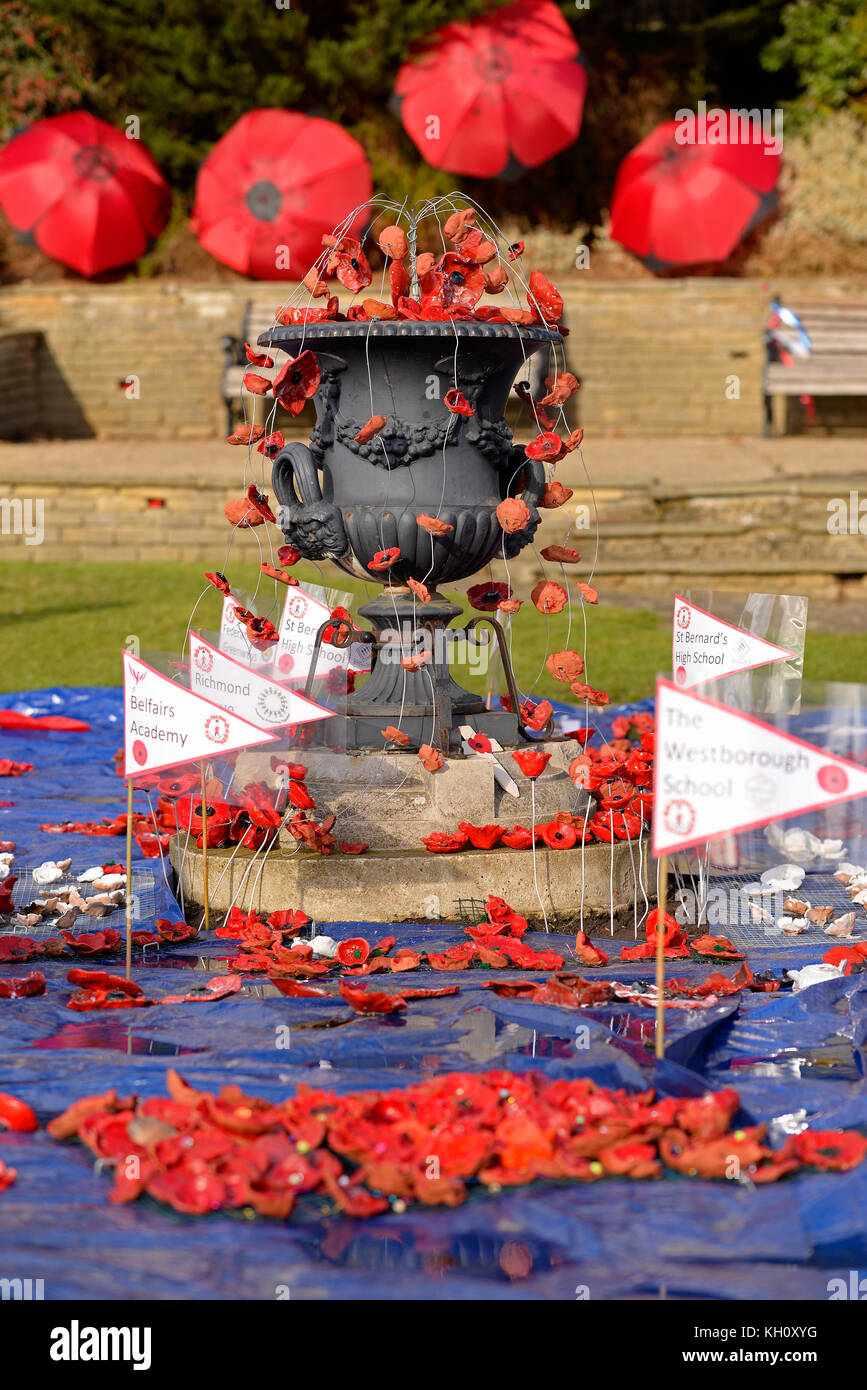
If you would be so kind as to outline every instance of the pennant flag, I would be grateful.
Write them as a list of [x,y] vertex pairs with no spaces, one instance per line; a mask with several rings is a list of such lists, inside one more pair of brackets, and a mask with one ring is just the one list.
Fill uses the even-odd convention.
[[129,778],[276,740],[277,736],[264,730],[177,684],[124,649],[124,776]]
[[249,606],[246,597],[237,598],[224,595],[219,638],[219,649],[252,668],[271,674],[274,662],[274,643],[270,644],[265,648],[256,648],[250,640],[243,623],[236,615],[234,610],[238,606]]
[[312,701],[263,675],[216,648],[198,634],[190,633],[190,686],[194,693],[240,716],[260,728],[274,728],[334,717],[335,712]]
[[757,637],[745,630],[723,621],[676,594],[674,600],[672,667],[675,682],[684,689],[737,672],[793,657],[797,654]]
[[867,794],[867,769],[806,742],[757,719],[700,696],[683,691],[662,676],[657,681],[653,832],[653,852],[656,857],[705,842],[714,837],[746,831],[785,817],[806,813]]
[[[275,674],[282,680],[306,680],[319,628],[330,616],[331,610],[327,603],[302,587],[288,587],[275,655]],[[336,668],[365,673],[370,670],[370,646],[354,643],[348,648],[339,648],[324,644],[320,646],[315,675],[320,678]]]

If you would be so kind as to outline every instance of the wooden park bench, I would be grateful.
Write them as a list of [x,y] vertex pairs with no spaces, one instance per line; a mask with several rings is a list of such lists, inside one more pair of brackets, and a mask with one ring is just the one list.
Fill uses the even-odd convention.
[[765,404],[765,435],[769,434],[774,421],[773,397],[867,396],[867,304],[846,304],[832,305],[825,303],[786,305],[797,313],[810,339],[810,355],[804,358],[796,356],[789,367],[780,361],[770,335],[766,334],[767,352],[763,378],[763,389]]

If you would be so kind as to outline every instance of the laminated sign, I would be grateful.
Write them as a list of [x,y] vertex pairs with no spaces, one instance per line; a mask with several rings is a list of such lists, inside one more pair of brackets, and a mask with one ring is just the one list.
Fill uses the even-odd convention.
[[675,682],[684,689],[727,675],[796,656],[796,654],[755,636],[745,630],[723,621],[676,594],[674,600],[672,667]]
[[216,648],[196,633],[190,633],[190,684],[193,692],[241,716],[261,728],[273,728],[331,718],[334,712],[272,680]]
[[[275,674],[282,680],[306,680],[319,628],[329,618],[331,611],[327,603],[299,586],[288,588],[275,655]],[[323,643],[319,651],[315,675],[321,677],[336,669],[362,672],[370,670],[370,647],[360,644],[353,644],[347,648],[339,648]]]
[[276,740],[276,736],[183,687],[124,649],[124,776],[129,778]]
[[239,600],[224,594],[219,639],[220,650],[249,666],[258,669],[266,670],[270,675],[274,659],[274,645],[270,644],[262,649],[256,647],[251,643],[243,623],[238,618],[234,610],[239,604]]
[[653,826],[653,854],[657,856],[681,850],[726,833],[733,834],[852,799],[867,794],[867,770],[744,713],[680,689],[668,679],[657,678]]

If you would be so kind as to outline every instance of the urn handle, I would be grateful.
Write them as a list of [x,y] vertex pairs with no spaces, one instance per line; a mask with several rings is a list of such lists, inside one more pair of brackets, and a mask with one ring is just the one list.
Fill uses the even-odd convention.
[[295,505],[298,499],[304,504],[309,505],[323,500],[316,464],[307,446],[297,441],[288,444],[275,456],[272,472],[272,480],[274,491],[280,503],[289,506]]

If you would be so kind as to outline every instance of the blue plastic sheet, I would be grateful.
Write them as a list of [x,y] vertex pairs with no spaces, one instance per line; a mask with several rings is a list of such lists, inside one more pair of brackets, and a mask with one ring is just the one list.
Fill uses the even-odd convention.
[[[0,1133],[0,1159],[19,1170],[18,1182],[0,1197],[0,1277],[44,1279],[46,1298],[345,1299],[827,1298],[829,1279],[867,1270],[867,1164],[849,1174],[802,1174],[768,1187],[667,1177],[658,1182],[543,1183],[494,1195],[479,1190],[459,1209],[408,1210],[366,1222],[324,1214],[318,1199],[304,1198],[286,1224],[228,1214],[186,1219],[147,1199],[119,1208],[107,1202],[110,1179],[79,1144],[55,1144],[41,1128],[35,1136]],[[457,996],[411,1003],[404,1015],[357,1017],[339,999],[291,999],[258,982],[222,1002],[104,1014],[75,1014],[67,1009],[69,961],[37,961],[49,981],[46,996],[0,1003],[0,1086],[33,1105],[43,1122],[79,1097],[114,1087],[143,1096],[165,1094],[165,1070],[173,1065],[196,1086],[214,1088],[229,1082],[276,1101],[302,1081],[342,1090],[406,1085],[426,1075],[455,1070],[536,1069],[550,1076],[590,1075],[602,1084],[639,1089],[654,1083],[663,1094],[699,1094],[709,1087],[736,1086],[742,1098],[741,1123],[807,1121],[819,1127],[867,1127],[867,975],[829,981],[800,994],[741,994],[705,1010],[667,1011],[667,1059],[654,1066],[651,1011],[626,1004],[577,1012],[498,996],[485,985],[515,972],[462,972],[412,979],[412,984],[459,984]],[[0,708],[72,715],[91,722],[90,733],[0,732],[0,756],[34,763],[34,772],[0,782],[0,839],[16,840],[16,868],[71,854],[76,870],[123,855],[124,840],[41,832],[42,823],[110,818],[125,810],[124,789],[111,760],[122,739],[119,690],[59,688],[0,696]],[[233,945],[212,937],[135,960],[133,976],[156,1000],[203,980],[193,966],[223,971]],[[440,950],[462,934],[438,922],[374,927],[347,922],[327,925],[333,937],[394,934],[399,944]],[[775,940],[749,954],[753,971],[805,965],[817,958],[817,947]],[[154,916],[181,916],[156,861],[138,859],[136,869],[153,877]],[[648,979],[653,962],[618,962],[619,944],[597,937],[612,959],[599,978]],[[708,965],[673,961],[669,974],[690,981],[706,977]],[[569,938],[532,934],[526,939],[568,953]],[[607,737],[616,709],[593,721]],[[26,975],[30,965],[0,966],[3,975]],[[563,706],[568,725],[581,716]]]

